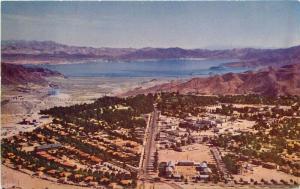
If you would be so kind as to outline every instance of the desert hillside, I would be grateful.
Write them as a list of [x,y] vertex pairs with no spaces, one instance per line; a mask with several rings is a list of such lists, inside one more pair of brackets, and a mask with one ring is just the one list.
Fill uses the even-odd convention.
[[45,78],[46,77],[57,76],[62,77],[63,75],[58,72],[57,72],[43,68],[35,67],[27,67],[20,65],[1,63],[1,84],[4,85],[10,85],[25,84],[32,83],[41,85],[45,85],[48,83]]
[[187,94],[187,93],[210,94],[220,95],[225,94],[241,94],[254,93],[273,96],[276,95],[296,95],[300,94],[300,64],[295,64],[293,65],[286,65],[279,68],[270,68],[257,71],[250,71],[238,74],[230,73],[222,75],[217,75],[209,77],[201,78],[194,78],[189,80],[185,82],[180,82],[178,81],[155,86],[150,88],[144,89],[137,89],[129,92],[124,95],[133,95],[143,93],[170,92],[177,92]]

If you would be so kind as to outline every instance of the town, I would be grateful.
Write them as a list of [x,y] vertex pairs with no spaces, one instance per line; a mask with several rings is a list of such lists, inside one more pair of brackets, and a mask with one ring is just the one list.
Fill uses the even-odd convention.
[[[30,131],[22,132],[9,138],[3,138],[1,142],[2,164],[33,176],[64,184],[95,188],[145,188],[157,184],[165,184],[172,188],[184,188],[206,185],[242,186],[246,185],[260,187],[285,188],[299,186],[300,166],[300,98],[296,96],[269,97],[251,94],[247,95],[205,96],[194,94],[183,95],[178,93],[158,93],[125,98],[111,97],[105,96],[90,104],[73,105],[68,107],[56,107],[40,111],[41,116],[52,119],[51,123],[47,123]],[[32,123],[25,120],[19,124],[26,125]]]

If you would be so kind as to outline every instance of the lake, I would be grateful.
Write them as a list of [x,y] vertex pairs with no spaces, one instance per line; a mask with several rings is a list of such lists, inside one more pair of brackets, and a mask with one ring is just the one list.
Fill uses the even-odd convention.
[[222,65],[225,63],[229,63],[235,60],[221,59],[175,59],[173,60],[157,60],[135,61],[125,62],[113,61],[109,62],[100,60],[83,63],[61,64],[53,65],[55,64],[49,64],[39,65],[39,66],[60,72],[61,73],[68,77],[153,77],[157,78],[162,77],[178,77],[183,78],[187,77],[204,76],[234,72],[234,73],[246,71],[248,69],[242,68],[231,68]]

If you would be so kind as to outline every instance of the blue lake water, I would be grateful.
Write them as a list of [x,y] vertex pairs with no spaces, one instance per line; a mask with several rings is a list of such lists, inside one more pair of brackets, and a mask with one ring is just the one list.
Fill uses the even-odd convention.
[[225,63],[231,62],[234,60],[214,59],[191,60],[189,59],[178,59],[174,60],[153,60],[141,61],[119,62],[93,61],[84,63],[60,64],[55,65],[51,64],[38,65],[61,73],[68,77],[187,77],[204,76],[232,72],[236,73],[246,71],[246,69],[242,68],[230,68],[222,65]]

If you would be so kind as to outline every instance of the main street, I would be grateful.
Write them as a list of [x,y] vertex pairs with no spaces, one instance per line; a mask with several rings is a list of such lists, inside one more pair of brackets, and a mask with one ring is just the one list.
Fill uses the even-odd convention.
[[145,140],[146,140],[144,148],[144,154],[143,161],[141,169],[139,173],[139,178],[142,182],[142,188],[145,188],[145,183],[150,183],[154,184],[154,182],[157,182],[161,184],[165,184],[172,188],[176,189],[180,189],[183,187],[181,187],[175,183],[171,182],[159,181],[155,181],[155,176],[153,164],[154,162],[154,154],[156,150],[156,146],[155,139],[159,129],[158,128],[158,124],[159,112],[156,107],[155,107],[153,112],[151,113],[150,118],[148,129],[147,128],[146,135]]
[[157,110],[155,106],[154,110],[151,115],[149,126],[149,128],[146,134],[146,141],[144,150],[144,158],[142,166],[142,168],[140,176],[141,179],[148,179],[149,177],[149,172],[154,170],[153,169],[154,155],[156,149],[155,142],[155,137],[157,133],[158,129],[157,127],[157,123],[159,115],[158,111]]

